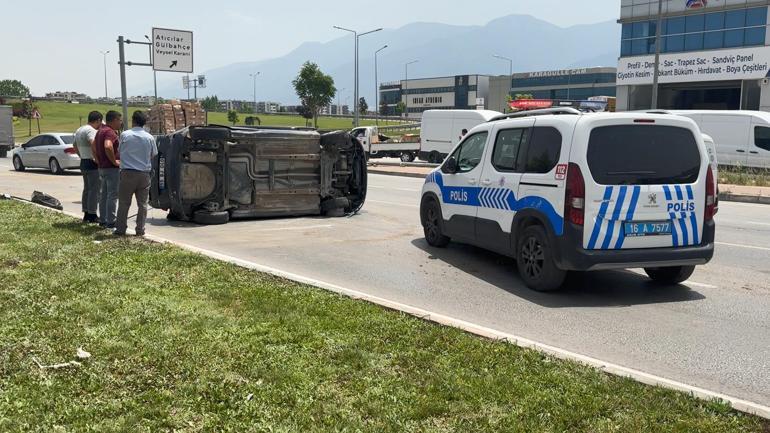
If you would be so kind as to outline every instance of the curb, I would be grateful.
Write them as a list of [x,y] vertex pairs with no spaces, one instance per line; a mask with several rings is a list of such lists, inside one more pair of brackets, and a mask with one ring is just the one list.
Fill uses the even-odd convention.
[[[733,409],[770,420],[770,407],[669,379],[619,365],[602,361],[598,359],[552,346],[512,334],[500,331],[434,312],[343,287],[312,278],[281,270],[187,244],[148,234],[143,238],[149,241],[162,244],[172,244],[185,250],[256,271],[327,290],[355,300],[361,300],[441,325],[450,326],[484,338],[504,342],[543,353],[561,359],[579,363],[616,376],[629,378],[641,383],[673,390],[684,393],[705,401],[723,401],[729,403]],[[32,203],[33,205],[79,219],[79,215],[66,211],[61,211]]]

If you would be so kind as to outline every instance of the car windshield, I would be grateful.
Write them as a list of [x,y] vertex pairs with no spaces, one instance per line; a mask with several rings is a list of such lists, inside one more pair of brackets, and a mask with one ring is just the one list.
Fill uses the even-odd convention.
[[67,144],[73,144],[74,142],[74,135],[62,135],[60,136],[59,136],[64,143]]

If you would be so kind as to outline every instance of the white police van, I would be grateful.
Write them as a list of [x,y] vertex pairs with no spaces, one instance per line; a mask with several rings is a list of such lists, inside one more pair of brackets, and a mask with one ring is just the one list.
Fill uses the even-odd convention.
[[451,240],[472,244],[515,258],[523,281],[532,289],[542,291],[554,290],[562,285],[567,271],[643,268],[652,280],[673,284],[687,280],[696,266],[707,263],[713,256],[715,223],[716,184],[701,133],[693,120],[673,115],[629,113],[606,113],[584,114],[569,107],[503,115],[473,128],[438,169],[429,174],[423,187],[420,212],[426,240],[431,246],[444,247]]

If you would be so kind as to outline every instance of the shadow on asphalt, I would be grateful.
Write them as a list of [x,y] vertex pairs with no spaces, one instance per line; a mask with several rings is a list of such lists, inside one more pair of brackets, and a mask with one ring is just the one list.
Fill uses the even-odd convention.
[[[50,170],[43,168],[37,169],[39,168],[25,168],[23,173],[27,173],[37,175],[60,176],[64,176],[68,177],[73,176],[82,177],[80,170],[67,170],[63,171],[61,175],[56,175],[50,172]],[[7,171],[11,172],[18,173],[15,169],[11,168]]]
[[654,283],[646,277],[629,271],[598,271],[581,273],[577,272],[570,273],[564,286],[558,291],[546,293],[536,292],[526,287],[519,277],[515,261],[511,258],[469,245],[454,243],[443,249],[429,246],[423,238],[412,240],[414,246],[430,254],[432,259],[439,260],[516,296],[547,308],[584,307],[618,307],[638,305],[694,301],[705,299],[702,294],[684,285],[662,285]]

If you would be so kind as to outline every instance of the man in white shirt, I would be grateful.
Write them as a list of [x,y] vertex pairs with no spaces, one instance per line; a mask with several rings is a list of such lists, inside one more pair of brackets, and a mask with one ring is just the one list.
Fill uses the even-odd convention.
[[136,236],[144,236],[152,169],[152,160],[158,153],[157,147],[154,137],[144,130],[143,126],[147,123],[148,117],[143,111],[137,110],[132,114],[132,129],[123,132],[119,138],[120,146],[120,178],[118,196],[118,208],[114,234],[120,236],[125,235],[127,227],[127,219],[132,197],[135,196],[138,208],[136,220]]
[[102,122],[102,114],[97,111],[91,111],[88,116],[88,123],[80,127],[75,133],[74,147],[81,159],[80,166],[84,184],[81,201],[82,205],[82,211],[84,214],[83,221],[89,223],[98,223],[97,209],[99,200],[100,182],[98,168],[93,155],[95,154],[94,141],[97,131]]

